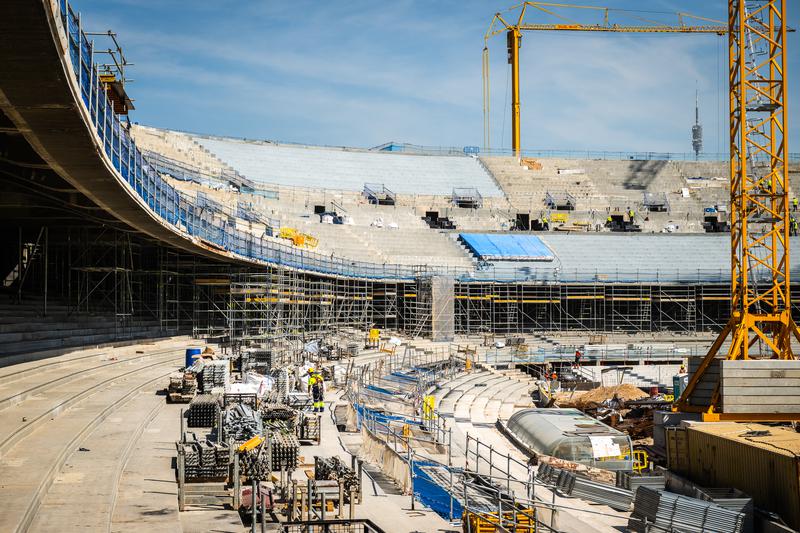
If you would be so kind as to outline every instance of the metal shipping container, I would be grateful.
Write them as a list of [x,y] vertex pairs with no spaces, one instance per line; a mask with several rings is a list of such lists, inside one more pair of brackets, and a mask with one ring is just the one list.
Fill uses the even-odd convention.
[[800,434],[790,428],[765,426],[760,424],[723,422],[719,423],[690,423],[686,432],[688,448],[688,478],[704,487],[734,487],[753,497],[756,506],[779,514],[791,528],[800,529]]

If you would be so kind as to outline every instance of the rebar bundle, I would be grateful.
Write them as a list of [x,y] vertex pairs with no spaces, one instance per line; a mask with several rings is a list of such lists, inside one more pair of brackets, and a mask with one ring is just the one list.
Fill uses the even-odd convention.
[[187,420],[187,426],[192,428],[201,427],[205,428],[214,426],[221,408],[221,400],[219,395],[211,394],[201,394],[194,397],[191,401],[186,414]]

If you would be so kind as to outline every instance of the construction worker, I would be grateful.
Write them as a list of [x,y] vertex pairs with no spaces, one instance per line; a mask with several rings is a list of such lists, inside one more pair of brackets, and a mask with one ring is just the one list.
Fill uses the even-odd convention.
[[630,209],[628,213],[630,223],[633,224],[635,219],[635,214],[634,210]]
[[798,234],[798,223],[797,219],[793,216],[791,216],[790,219],[790,236],[797,236]]
[[613,220],[611,216],[609,215],[606,220],[606,225],[607,227],[611,227],[613,223]]
[[582,355],[579,349],[576,349],[575,354],[574,365],[572,365],[576,368],[580,367],[580,362]]
[[798,198],[796,197],[794,197],[792,201],[793,209],[794,212],[796,212],[798,207]]
[[557,374],[554,370],[551,376],[551,381],[556,382],[558,378]]
[[309,382],[309,387],[311,391],[313,403],[313,408],[314,412],[324,412],[324,382],[321,374],[315,372],[313,368],[308,368]]
[[544,231],[549,231],[549,221],[547,217],[546,216],[542,218],[542,226]]

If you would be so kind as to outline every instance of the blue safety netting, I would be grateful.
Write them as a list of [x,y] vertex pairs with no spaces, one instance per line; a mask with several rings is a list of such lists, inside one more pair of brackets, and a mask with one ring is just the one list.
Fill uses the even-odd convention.
[[397,391],[391,390],[386,388],[380,387],[373,385],[366,385],[366,389],[376,392],[391,396],[397,394]]
[[362,404],[354,403],[353,407],[360,416],[367,416],[382,424],[386,424],[390,422],[398,422],[411,425],[419,425],[421,420],[412,418],[401,415],[396,415],[368,408]]
[[482,259],[491,260],[515,260],[538,261],[552,261],[555,257],[553,252],[537,236],[520,234],[497,234],[461,233],[459,236],[462,241],[471,251]]
[[445,519],[449,519],[451,511],[451,499],[452,501],[452,517],[457,518],[461,517],[463,510],[461,502],[453,495],[452,499],[447,489],[433,480],[426,471],[424,467],[435,467],[447,471],[448,467],[436,462],[431,461],[413,460],[413,473],[414,477],[413,484],[414,492],[418,500]]

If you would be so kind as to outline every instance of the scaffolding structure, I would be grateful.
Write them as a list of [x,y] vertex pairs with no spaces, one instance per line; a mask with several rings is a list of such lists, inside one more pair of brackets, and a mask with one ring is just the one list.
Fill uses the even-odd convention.
[[[139,236],[109,228],[65,229],[42,227],[14,237],[26,267],[13,279],[19,299],[27,294],[47,295],[46,301],[67,303],[71,314],[113,317],[118,339],[130,338],[142,324],[155,325],[166,335],[184,332],[212,342],[237,346],[276,344],[292,350],[303,342],[349,328],[365,333],[372,328],[402,332],[413,337],[431,336],[442,325],[455,334],[520,334],[550,331],[613,332],[642,333],[664,331],[695,333],[721,330],[731,311],[730,285],[713,282],[614,283],[460,281],[451,279],[440,287],[440,277],[420,274],[415,281],[355,278],[320,274],[276,265],[257,270],[214,261],[153,243]],[[798,300],[791,301],[794,315],[798,316]]]
[[[455,322],[456,334],[512,334],[545,331],[623,332],[638,333],[669,331],[688,333],[718,331],[725,325],[730,309],[730,289],[727,285],[678,283],[646,284],[601,283],[595,284],[457,283],[455,287]],[[793,302],[793,312],[798,313],[798,302]]]

